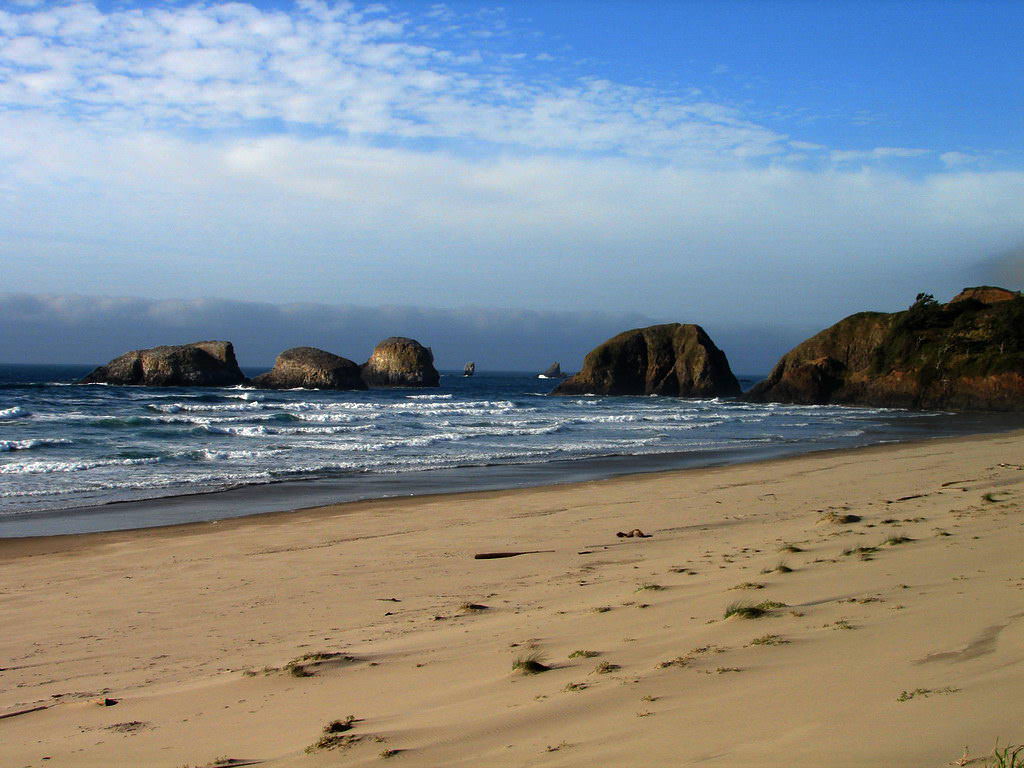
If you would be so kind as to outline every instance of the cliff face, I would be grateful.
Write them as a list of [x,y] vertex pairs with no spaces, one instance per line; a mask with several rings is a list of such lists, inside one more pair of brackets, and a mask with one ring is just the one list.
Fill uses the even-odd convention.
[[379,343],[375,348],[369,360],[362,366],[361,375],[365,384],[370,387],[435,387],[439,385],[439,375],[433,364],[433,355],[431,350],[412,339],[401,337],[391,337]]
[[229,386],[242,383],[247,380],[237,365],[232,343],[224,341],[204,341],[183,345],[158,347],[132,351],[118,357],[106,365],[97,368],[82,379],[82,383],[103,383],[127,385],[166,386]]
[[946,305],[923,296],[908,310],[892,314],[862,313],[850,316],[795,347],[779,360],[771,374],[743,397],[751,401],[814,404],[828,403],[923,409],[975,410],[1024,410],[1024,297],[1003,289],[985,287],[966,290]]
[[607,395],[660,395],[690,397],[732,396],[739,394],[740,388],[723,352],[718,349],[700,326],[674,323],[627,331],[601,344],[587,355],[580,372],[562,382],[552,393],[558,395],[596,394]]
[[276,389],[289,389],[298,387],[343,390],[366,389],[366,385],[361,379],[360,368],[355,362],[320,349],[309,347],[295,347],[282,352],[276,359],[273,369],[254,378],[252,382],[257,387]]

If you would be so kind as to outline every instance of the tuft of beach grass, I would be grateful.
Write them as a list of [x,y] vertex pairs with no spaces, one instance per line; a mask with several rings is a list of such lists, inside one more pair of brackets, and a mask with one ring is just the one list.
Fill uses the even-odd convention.
[[763,617],[769,614],[770,611],[776,608],[785,607],[784,603],[773,601],[764,601],[760,603],[754,603],[747,601],[736,601],[728,605],[724,614],[724,618],[729,618],[735,616],[746,619],[754,619]]
[[512,670],[524,674],[539,674],[550,670],[553,668],[544,662],[545,658],[543,654],[538,651],[533,652],[517,657],[512,664]]

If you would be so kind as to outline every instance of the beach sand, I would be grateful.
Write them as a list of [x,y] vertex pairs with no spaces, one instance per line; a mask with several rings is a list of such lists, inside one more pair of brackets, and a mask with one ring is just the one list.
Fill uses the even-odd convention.
[[[0,766],[198,766],[249,762],[269,766],[568,766],[941,766],[1024,736],[1024,432],[825,453],[721,468],[680,471],[534,489],[385,500],[153,530],[0,542]],[[722,617],[733,601],[771,604],[760,618]],[[511,667],[535,652],[549,670],[527,675]],[[474,559],[476,553],[537,551],[510,558]],[[334,720],[342,721],[321,748],[311,748]],[[616,536],[638,527],[650,538]]]

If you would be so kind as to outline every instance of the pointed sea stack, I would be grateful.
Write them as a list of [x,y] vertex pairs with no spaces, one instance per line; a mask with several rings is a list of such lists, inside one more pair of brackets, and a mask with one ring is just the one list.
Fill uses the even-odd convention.
[[295,347],[282,352],[276,359],[273,369],[254,378],[252,382],[256,387],[272,389],[289,389],[298,388],[344,390],[367,389],[366,384],[362,381],[359,365],[348,359],[317,348],[307,347]]
[[1019,293],[1000,288],[983,286],[966,289],[945,305],[922,293],[908,310],[895,313],[863,312],[850,316],[810,338],[783,356],[767,378],[743,396],[750,401],[807,404],[835,404],[922,409],[1024,411],[1024,300]]
[[538,375],[538,378],[559,379],[567,378],[567,375],[562,372],[560,366],[560,362],[555,362],[542,373]]
[[167,386],[231,386],[245,382],[246,378],[238,366],[232,344],[226,341],[204,341],[181,345],[157,347],[130,351],[93,370],[80,383],[101,383],[123,385]]
[[362,379],[368,387],[437,387],[439,383],[439,375],[434,366],[432,350],[409,338],[401,337],[391,337],[377,344],[370,358],[361,368]]
[[660,395],[686,397],[736,396],[740,393],[739,383],[731,371],[726,357],[699,325],[674,323],[631,330],[618,335],[598,346],[587,355],[581,371],[562,382],[551,394],[560,395],[596,394],[601,395]]

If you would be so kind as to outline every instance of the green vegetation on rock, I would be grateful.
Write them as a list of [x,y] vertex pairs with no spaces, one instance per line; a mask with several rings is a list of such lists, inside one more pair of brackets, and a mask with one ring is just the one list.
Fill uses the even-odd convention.
[[903,312],[888,314],[869,312],[854,314],[800,344],[783,357],[766,380],[759,383],[745,397],[758,402],[833,403],[926,409],[937,408],[961,410],[1024,410],[1024,298],[1020,294],[993,287],[968,288],[947,304],[941,304],[928,294],[919,294],[912,306]]

